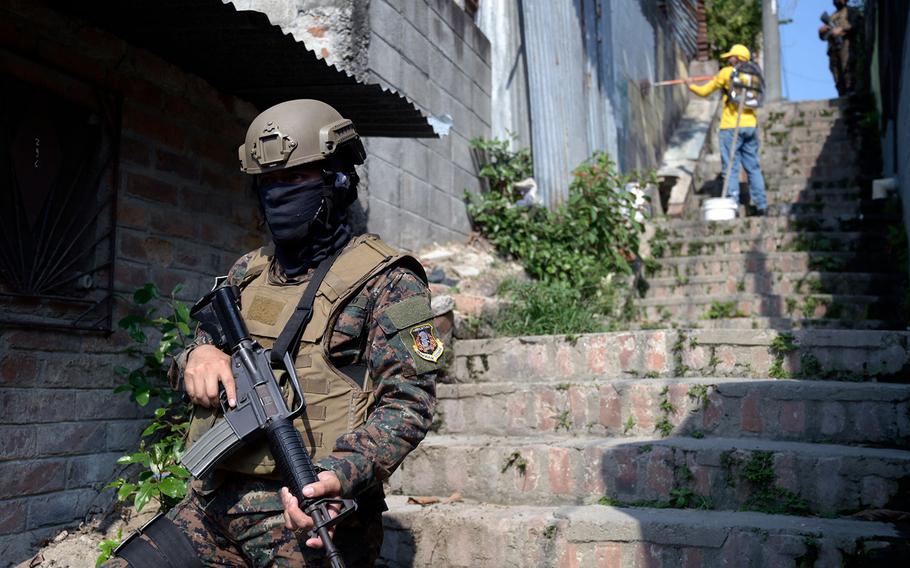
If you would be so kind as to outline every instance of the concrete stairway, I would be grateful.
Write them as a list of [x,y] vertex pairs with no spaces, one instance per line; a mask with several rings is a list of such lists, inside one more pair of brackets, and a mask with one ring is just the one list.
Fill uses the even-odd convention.
[[[895,313],[884,308],[903,277],[879,249],[886,235],[868,228],[858,215],[869,210],[850,183],[818,184],[803,165],[827,160],[806,157],[781,137],[787,158],[765,156],[773,191],[774,216],[711,227],[692,219],[667,222],[662,254],[642,305],[644,329],[613,333],[459,341],[447,383],[438,385],[437,427],[389,480],[382,565],[398,567],[451,566],[530,567],[787,566],[892,566],[910,551],[907,540],[892,511],[910,511],[910,385],[899,382],[910,376],[910,333],[896,329]],[[838,105],[822,102],[774,107],[769,137],[783,128],[808,149],[819,130],[842,134]],[[407,503],[407,496],[447,497],[457,492],[462,500],[425,506]],[[794,214],[807,195],[822,195],[823,206]],[[856,175],[835,160],[822,177]],[[841,140],[821,145],[847,152]],[[815,129],[808,135],[799,120]]]
[[[640,304],[644,328],[657,326],[785,329],[803,327],[839,329],[904,329],[906,325],[904,286],[906,267],[900,266],[892,252],[901,229],[898,210],[890,200],[874,201],[856,184],[861,175],[857,162],[859,143],[856,125],[848,121],[846,102],[835,100],[770,105],[762,113],[762,164],[769,202],[768,218],[740,218],[728,223],[704,223],[698,220],[701,202],[719,193],[720,160],[716,152],[707,156],[696,174],[703,190],[690,201],[686,219],[659,222],[650,247],[655,260],[649,263],[649,289]],[[747,184],[742,185],[741,195],[747,194]],[[716,148],[716,133],[709,141]]]

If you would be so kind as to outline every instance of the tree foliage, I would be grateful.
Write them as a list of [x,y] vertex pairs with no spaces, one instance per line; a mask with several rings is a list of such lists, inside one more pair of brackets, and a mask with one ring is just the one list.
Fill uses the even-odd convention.
[[717,58],[734,44],[742,44],[749,48],[754,56],[761,46],[757,43],[762,30],[762,17],[761,0],[706,0],[705,4],[707,21],[707,29],[708,37],[713,56]]

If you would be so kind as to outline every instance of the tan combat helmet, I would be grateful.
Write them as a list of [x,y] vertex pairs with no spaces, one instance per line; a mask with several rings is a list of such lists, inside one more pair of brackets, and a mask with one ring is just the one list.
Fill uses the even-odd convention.
[[241,171],[248,174],[259,174],[323,160],[349,152],[348,158],[355,164],[362,164],[366,156],[362,144],[351,120],[343,118],[334,108],[320,101],[308,99],[299,99],[280,103],[260,113],[249,126],[244,144],[239,147],[239,155]]

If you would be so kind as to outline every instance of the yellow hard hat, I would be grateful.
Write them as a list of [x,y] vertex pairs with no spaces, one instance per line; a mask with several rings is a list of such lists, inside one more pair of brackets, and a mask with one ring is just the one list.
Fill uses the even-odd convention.
[[721,55],[721,59],[726,59],[732,56],[736,56],[738,58],[743,61],[749,61],[751,58],[751,54],[749,49],[745,46],[741,44],[736,44],[731,47],[729,51]]

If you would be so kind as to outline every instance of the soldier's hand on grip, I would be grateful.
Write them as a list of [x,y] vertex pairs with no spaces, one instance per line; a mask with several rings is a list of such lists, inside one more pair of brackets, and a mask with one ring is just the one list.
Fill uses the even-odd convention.
[[[304,513],[297,500],[286,487],[281,489],[281,497],[284,509],[285,526],[289,529],[297,531],[309,531],[314,525],[312,518]],[[341,485],[336,475],[332,472],[324,471],[318,474],[319,481],[304,487],[304,496],[310,499],[330,498],[328,499],[341,498]],[[313,537],[306,541],[307,546],[313,548],[322,548],[323,544],[321,538]],[[333,504],[328,507],[330,516],[336,517],[338,506]],[[329,529],[330,535],[334,535],[334,526]]]
[[212,345],[201,345],[193,350],[189,355],[184,373],[184,385],[188,396],[193,403],[205,407],[216,407],[219,402],[219,384],[223,385],[228,403],[233,408],[236,404],[236,393],[234,377],[231,370],[231,357]]

